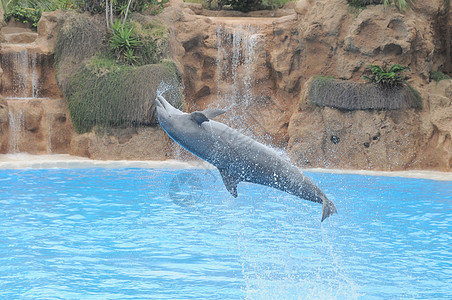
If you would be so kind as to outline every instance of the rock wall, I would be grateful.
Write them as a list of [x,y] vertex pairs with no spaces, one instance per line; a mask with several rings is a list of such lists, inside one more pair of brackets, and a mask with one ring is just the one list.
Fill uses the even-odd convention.
[[[38,25],[38,33],[33,32],[19,24],[13,23],[3,27],[1,31],[4,41],[1,45],[0,54],[3,70],[1,78],[1,93],[6,99],[0,97],[0,153],[13,153],[26,152],[32,154],[64,153],[96,159],[163,160],[169,157],[172,152],[169,139],[162,129],[154,127],[124,128],[103,132],[84,134],[77,134],[72,124],[66,102],[58,88],[55,78],[56,72],[54,64],[54,48],[59,25],[62,19],[73,16],[65,12],[56,11],[44,13]],[[67,67],[74,68],[74,62]],[[65,68],[62,72],[69,72]]]
[[27,152],[31,154],[68,153],[72,136],[74,132],[69,116],[66,104],[56,84],[53,54],[39,45],[36,41],[39,35],[20,23],[11,22],[0,30],[3,41],[0,50],[1,74],[0,119],[0,153],[10,153]]
[[[290,121],[288,153],[300,166],[394,170],[405,169],[435,169],[449,172],[452,168],[452,146],[450,141],[452,118],[450,107],[451,96],[449,92],[451,80],[438,83],[429,83],[430,72],[436,70],[444,64],[445,58],[436,51],[440,41],[435,39],[434,22],[443,9],[443,1],[432,1],[428,3],[417,1],[412,4],[413,9],[402,13],[395,8],[385,8],[381,5],[370,6],[361,11],[350,12],[343,0],[335,1],[298,1],[297,11],[304,16],[304,21],[299,24],[305,36],[307,61],[323,62],[315,66],[307,62],[307,74],[315,68],[315,73],[358,81],[366,66],[370,64],[389,65],[396,63],[409,66],[411,70],[409,83],[418,90],[423,98],[423,110],[417,111],[408,109],[396,111],[342,111],[329,108],[319,108],[311,104],[307,93],[303,93],[298,106]],[[309,81],[303,87],[304,91],[309,90]]]
[[[213,106],[232,107],[232,113],[226,116],[223,121],[276,147],[286,148],[293,160],[301,166],[395,170],[402,169],[433,169],[451,171],[451,152],[450,137],[452,133],[447,125],[452,123],[447,82],[429,83],[430,71],[441,69],[446,57],[437,51],[440,42],[435,31],[435,19],[444,12],[443,1],[437,0],[426,3],[419,1],[413,2],[412,9],[401,13],[397,8],[380,5],[369,6],[362,10],[351,9],[344,0],[301,0],[292,5],[294,9],[285,9],[283,13],[259,13],[259,17],[250,14],[245,18],[222,18],[204,10],[198,5],[185,4],[180,1],[171,1],[171,5],[160,16],[161,20],[173,25],[172,54],[177,61],[184,79],[186,109],[191,111]],[[307,94],[310,79],[317,75],[326,75],[345,80],[364,82],[361,77],[368,64],[390,65],[396,63],[411,67],[409,83],[420,92],[423,99],[423,110],[408,109],[393,111],[374,110],[344,111],[331,108],[321,108],[311,104]],[[224,57],[220,55],[219,30],[229,30],[230,35],[240,25],[247,24],[259,28],[254,37],[259,39],[256,49],[255,76],[252,80],[252,102],[223,102],[224,85],[232,85],[233,80],[218,80],[225,75],[219,66]],[[237,114],[252,116],[243,122],[235,122]],[[245,81],[247,75],[237,66],[235,70]]]
[[1,100],[0,109],[0,132],[2,135],[0,141],[0,153],[13,153],[26,152],[32,154],[44,154],[53,153],[57,154],[68,153],[70,149],[70,142],[74,131],[72,126],[64,99],[34,99],[15,99]]
[[141,127],[137,128],[132,128],[116,129],[110,132],[96,133],[93,132],[80,135],[75,135],[70,144],[70,149],[69,154],[78,156],[82,156],[100,160],[164,160],[172,157],[173,149],[169,138],[161,128],[147,127]]
[[[289,134],[290,138],[288,148],[289,156],[299,165],[305,167],[316,167],[362,169],[395,170],[418,169],[432,169],[444,171],[450,171],[452,167],[452,145],[451,141],[452,125],[452,94],[452,79],[438,83],[430,83],[428,87],[430,91],[425,102],[427,106],[421,111],[410,109],[385,111],[379,110],[343,111],[332,108],[315,106],[309,99],[307,93],[303,94],[298,110],[292,116],[289,127]],[[308,81],[306,91],[310,85]]]

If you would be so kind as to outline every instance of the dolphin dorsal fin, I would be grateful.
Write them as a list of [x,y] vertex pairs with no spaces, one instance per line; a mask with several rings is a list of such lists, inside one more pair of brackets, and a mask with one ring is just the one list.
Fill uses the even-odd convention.
[[232,175],[224,169],[219,169],[219,171],[222,177],[223,181],[224,184],[226,188],[231,194],[235,199],[238,195],[237,190],[237,185],[240,181],[240,179],[235,176]]
[[225,110],[215,109],[207,109],[201,112],[197,111],[196,111],[192,113],[191,114],[190,118],[194,121],[198,123],[198,125],[200,125],[204,122],[208,122],[210,118],[211,119],[212,119],[217,116],[225,113],[226,112]]
[[201,112],[209,119],[212,119],[219,115],[226,113],[226,110],[216,109],[207,109]]
[[194,121],[200,125],[204,122],[209,121],[209,118],[202,112],[196,111],[190,114],[190,119]]

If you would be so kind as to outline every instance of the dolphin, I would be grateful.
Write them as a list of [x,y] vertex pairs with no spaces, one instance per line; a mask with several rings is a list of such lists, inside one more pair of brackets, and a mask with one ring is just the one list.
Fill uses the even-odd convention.
[[247,182],[259,184],[271,187],[299,197],[303,199],[319,203],[323,205],[321,221],[338,211],[335,206],[326,196],[308,177],[303,174],[299,168],[293,165],[272,149],[229,127],[222,123],[212,120],[216,116],[223,114],[225,110],[211,109],[189,113],[185,113],[175,108],[159,94],[155,101],[158,119],[161,126],[172,139],[188,151],[218,168],[226,188],[234,197],[238,197],[237,188],[238,182]]

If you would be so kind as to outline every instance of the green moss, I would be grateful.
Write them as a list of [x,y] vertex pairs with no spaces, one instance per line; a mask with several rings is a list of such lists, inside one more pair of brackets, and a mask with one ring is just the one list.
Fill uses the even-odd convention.
[[112,56],[103,54],[99,54],[97,55],[96,55],[88,61],[86,67],[93,72],[97,73],[100,76],[112,71],[118,71],[121,67],[121,66],[117,64],[115,60]]
[[106,38],[105,25],[102,21],[87,14],[68,13],[65,18],[61,19],[59,23],[59,30],[55,44],[55,60],[58,65],[63,59],[72,61],[72,63],[81,63],[84,59],[91,58],[95,53],[105,51],[106,47]]
[[383,4],[384,6],[388,6],[393,5],[399,8],[399,10],[404,11],[410,8],[409,4],[410,0],[358,0],[347,0],[348,3],[350,7],[357,8],[364,8],[369,5],[374,5]]
[[139,48],[135,53],[137,57],[136,61],[136,65],[141,65],[159,63],[163,59],[169,57],[169,39],[168,32],[167,28],[163,24],[155,22],[143,24],[136,21],[131,22],[134,28],[133,33],[135,37],[139,39],[142,43],[142,47]]
[[316,77],[315,75],[313,80],[314,80],[322,84],[327,84],[333,82],[335,78],[332,76],[327,76],[317,75]]
[[[78,133],[90,132],[95,126],[107,128],[124,126],[153,125],[157,124],[154,107],[154,100],[156,96],[156,91],[161,81],[172,82],[172,86],[177,89],[178,85],[175,73],[164,64],[152,65],[147,65],[135,68],[125,65],[119,67],[115,66],[105,59],[94,58],[81,68],[68,82],[65,94],[73,123]],[[172,103],[176,103],[181,100],[169,98]]]
[[56,78],[60,89],[65,93],[67,82],[73,73],[77,71],[85,60],[90,58],[97,53],[107,53],[106,40],[105,25],[99,17],[92,17],[89,13],[81,14],[74,12],[69,12],[59,19],[59,29],[54,48],[55,52],[54,56],[57,69],[57,73]]
[[308,98],[314,104],[320,106],[326,106],[344,110],[388,110],[414,108],[418,109],[422,108],[422,100],[419,93],[409,86],[399,86],[391,88],[385,88],[378,84],[364,84],[348,81],[338,80],[328,77],[317,76],[313,79],[309,89]]
[[309,98],[312,99],[316,99],[318,91],[324,90],[333,84],[334,84],[334,77],[330,76],[326,76],[316,75],[318,76],[314,76],[311,86],[309,90]]
[[294,0],[184,0],[184,2],[197,3],[202,3],[204,8],[217,10],[225,8],[226,9],[231,9],[246,12],[264,9],[275,9],[283,7],[286,3],[296,1]]
[[412,95],[413,103],[413,108],[420,110],[423,106],[422,102],[422,98],[419,92],[410,85],[407,83],[406,85],[410,91]]
[[442,80],[447,80],[452,78],[446,74],[443,73],[439,71],[432,71],[430,74],[430,80],[433,81],[438,82]]

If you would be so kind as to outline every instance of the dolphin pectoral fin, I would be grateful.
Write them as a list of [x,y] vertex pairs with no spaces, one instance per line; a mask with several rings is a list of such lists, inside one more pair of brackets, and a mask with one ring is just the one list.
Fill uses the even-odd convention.
[[322,221],[331,215],[338,212],[333,202],[328,199],[328,198],[325,197],[321,200],[323,201],[322,216],[321,221]]
[[190,118],[192,120],[198,124],[199,125],[200,125],[204,122],[208,122],[209,120],[209,118],[205,116],[202,112],[194,111],[196,112],[191,113]]
[[238,195],[237,190],[237,184],[241,181],[236,177],[234,176],[229,174],[226,170],[222,169],[219,169],[221,175],[223,180],[223,182],[226,188],[231,194],[235,199]]
[[219,115],[226,113],[226,110],[216,109],[207,109],[201,112],[209,119],[212,119]]

